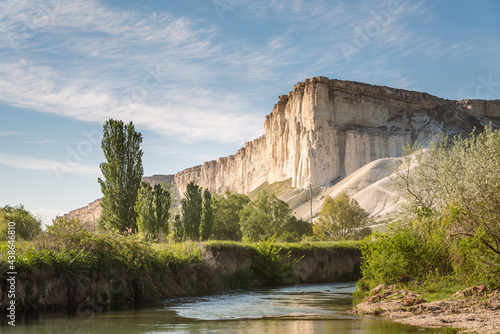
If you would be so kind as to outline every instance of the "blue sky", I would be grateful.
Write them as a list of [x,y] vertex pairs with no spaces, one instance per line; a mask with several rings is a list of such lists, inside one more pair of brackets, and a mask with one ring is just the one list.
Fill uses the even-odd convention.
[[449,99],[475,98],[500,99],[500,1],[436,1],[229,0],[135,1],[101,0],[49,0],[43,1],[1,0],[0,5],[0,165],[0,206],[22,204],[48,222],[55,216],[83,206],[101,196],[97,178],[100,174],[99,163],[105,160],[99,147],[103,121],[110,118],[132,121],[143,135],[144,167],[145,175],[172,174],[205,161],[232,154],[245,142],[263,134],[263,121],[281,95],[290,91],[295,83],[311,77],[322,76],[421,91]]

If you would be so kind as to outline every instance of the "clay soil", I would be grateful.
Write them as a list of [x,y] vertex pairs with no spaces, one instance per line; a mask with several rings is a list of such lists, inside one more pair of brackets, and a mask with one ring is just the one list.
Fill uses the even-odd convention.
[[371,291],[369,296],[354,308],[352,312],[365,315],[379,315],[399,323],[430,328],[447,328],[461,329],[460,333],[500,333],[500,290],[491,291],[484,287],[475,286],[458,292],[449,300],[443,300],[427,302],[414,292],[399,289],[393,286],[380,285]]

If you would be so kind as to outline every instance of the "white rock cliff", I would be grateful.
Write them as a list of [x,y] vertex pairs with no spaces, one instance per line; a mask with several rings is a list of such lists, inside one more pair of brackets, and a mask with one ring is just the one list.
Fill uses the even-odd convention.
[[[453,101],[443,99],[424,93],[347,81],[333,80],[323,77],[316,77],[296,84],[289,94],[280,96],[271,113],[267,116],[264,125],[266,134],[246,144],[233,155],[206,162],[202,165],[187,169],[172,176],[164,176],[165,180],[172,181],[181,195],[191,180],[214,193],[220,193],[226,190],[247,194],[265,182],[272,183],[292,178],[292,187],[301,188],[327,186],[333,181],[350,174],[370,162],[381,158],[401,156],[405,145],[417,141],[423,143],[431,136],[442,131],[452,133],[470,133],[474,127],[480,127],[490,120],[500,120],[500,101],[469,100]],[[75,217],[83,210],[89,215],[88,209],[84,208],[74,211],[66,216]],[[150,181],[159,181],[163,176],[153,176]]]

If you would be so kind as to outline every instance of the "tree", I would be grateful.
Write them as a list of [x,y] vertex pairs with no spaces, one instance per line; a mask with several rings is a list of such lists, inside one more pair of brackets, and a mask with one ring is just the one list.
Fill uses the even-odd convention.
[[286,220],[286,224],[284,225],[282,230],[279,236],[279,239],[286,242],[297,242],[301,240],[305,236],[312,235],[312,225],[307,221],[299,219],[292,215],[289,219]]
[[173,221],[174,225],[174,240],[177,242],[186,240],[185,239],[185,233],[182,220],[180,214],[176,214]]
[[216,194],[213,196],[212,201],[214,209],[214,221],[212,231],[212,238],[218,240],[229,240],[240,241],[242,237],[242,234],[240,226],[240,212],[243,208],[246,205],[250,202],[250,198],[243,194],[238,194],[227,191],[225,193],[220,195]]
[[143,151],[139,148],[142,141],[142,135],[136,131],[132,122],[126,125],[122,121],[110,119],[105,123],[103,128],[104,132],[102,142],[102,147],[106,162],[99,164],[105,180],[98,178],[103,195],[103,199],[101,203],[102,212],[99,224],[101,228],[107,229],[112,228],[122,232],[128,229],[137,229],[136,220],[138,215],[134,210],[143,173],[142,160]]
[[203,206],[202,188],[190,181],[187,185],[184,197],[181,201],[181,206],[184,232],[186,237],[192,240],[200,240],[200,228]]
[[147,235],[154,239],[158,238],[161,236],[168,236],[169,232],[169,225],[168,225],[171,213],[172,197],[168,184],[156,184],[153,188],[149,182],[142,182],[135,208],[137,215],[137,224],[139,232]]
[[51,235],[58,236],[65,234],[77,234],[88,230],[85,224],[81,222],[79,218],[74,218],[70,219],[65,217],[57,217],[52,221],[52,225],[47,225],[47,233]]
[[[279,240],[283,235],[290,239],[290,235],[298,231],[293,231],[297,226],[298,220],[292,215],[292,211],[289,207],[287,203],[279,199],[273,194],[269,194],[264,191],[259,194],[257,199],[243,208],[240,214],[240,219],[241,229],[244,237],[252,241],[264,240],[276,236]],[[303,235],[296,235],[296,238],[300,238]]]
[[368,217],[368,213],[360,207],[358,202],[354,199],[351,199],[343,190],[334,200],[330,196],[326,196],[318,218],[318,222],[313,225],[314,234],[321,238],[339,240],[343,240],[355,238],[361,231]]
[[202,213],[201,232],[201,236],[202,240],[207,240],[211,237],[214,218],[213,206],[212,201],[212,197],[210,192],[206,188],[203,193],[203,208]]
[[[451,138],[444,135],[439,136],[429,143],[425,150],[417,145],[406,151],[403,167],[396,180],[397,188],[407,204],[402,209],[403,216],[409,220],[416,219],[414,227],[420,235],[425,233],[424,219],[438,222],[440,227],[449,237],[449,247],[454,248],[461,266],[468,262],[467,257],[478,264],[482,264],[485,271],[500,270],[500,130],[494,130],[490,123],[480,134],[472,132],[468,138],[457,137]],[[466,248],[467,252],[460,254]],[[473,256],[473,251],[479,254]],[[437,228],[431,225],[431,229]]]
[[41,221],[28,211],[27,211],[22,204],[13,207],[8,205],[0,208],[0,240],[8,240],[8,235],[9,223],[12,222],[16,224],[14,226],[16,239],[18,238],[26,240],[33,240],[41,231]]

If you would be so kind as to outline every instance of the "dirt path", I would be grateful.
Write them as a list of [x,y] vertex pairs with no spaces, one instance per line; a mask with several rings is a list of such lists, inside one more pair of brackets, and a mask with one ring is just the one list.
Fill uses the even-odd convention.
[[352,312],[359,314],[376,314],[400,323],[417,326],[435,328],[451,327],[464,330],[459,333],[500,333],[500,290],[489,291],[483,287],[472,287],[457,293],[449,300],[426,302],[418,295],[410,291],[398,289],[392,286],[380,285],[371,291],[369,296],[361,303],[356,306]]

